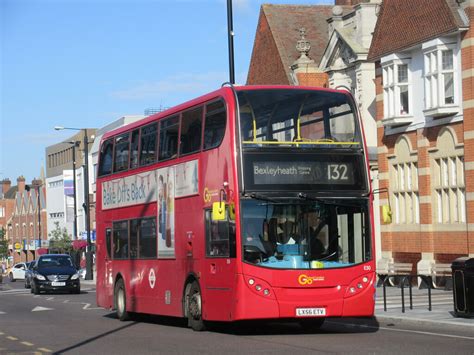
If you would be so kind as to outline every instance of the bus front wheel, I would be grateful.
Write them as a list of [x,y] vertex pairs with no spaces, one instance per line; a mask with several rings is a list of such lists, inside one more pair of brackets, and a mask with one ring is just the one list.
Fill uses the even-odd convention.
[[187,295],[187,308],[188,326],[192,328],[195,331],[202,331],[206,329],[205,323],[202,318],[202,301],[200,289],[199,285],[197,281],[193,281],[189,289],[189,293]]
[[116,284],[115,286],[114,293],[114,305],[116,310],[117,318],[121,321],[125,321],[130,319],[130,316],[126,309],[126,297],[125,286],[123,280],[124,279],[119,279]]

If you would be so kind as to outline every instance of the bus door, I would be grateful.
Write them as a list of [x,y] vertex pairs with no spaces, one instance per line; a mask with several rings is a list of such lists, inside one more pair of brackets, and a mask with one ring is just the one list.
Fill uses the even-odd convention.
[[[105,234],[105,238],[97,238],[98,244],[97,242],[96,260],[105,260],[105,263],[97,263],[97,291],[98,304],[103,305],[113,306],[112,263],[112,226],[109,224],[102,229]],[[103,292],[99,292],[100,289]]]
[[204,318],[211,320],[230,320],[232,316],[231,313],[235,283],[236,261],[236,246],[235,219],[227,207],[225,214],[221,220],[213,219],[213,215],[211,210],[205,210],[206,255],[204,265],[204,281],[201,286],[205,304],[204,307]]

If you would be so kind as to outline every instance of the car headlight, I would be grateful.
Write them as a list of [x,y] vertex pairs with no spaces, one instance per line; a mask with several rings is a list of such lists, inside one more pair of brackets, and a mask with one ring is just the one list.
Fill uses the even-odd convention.
[[43,281],[47,279],[43,276],[44,275],[36,274],[35,277],[39,280],[43,280]]
[[77,273],[71,276],[71,280],[75,280],[79,278],[80,277],[79,273]]

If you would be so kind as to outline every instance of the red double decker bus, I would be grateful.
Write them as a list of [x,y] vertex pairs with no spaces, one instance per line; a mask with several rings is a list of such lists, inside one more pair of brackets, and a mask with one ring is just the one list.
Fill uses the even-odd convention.
[[207,321],[230,321],[256,319],[288,319],[300,321],[303,326],[320,326],[327,317],[372,316],[374,311],[375,274],[372,199],[363,131],[353,99],[348,92],[316,88],[276,86],[224,86],[219,90],[106,134],[101,143],[97,183],[97,304],[115,310],[119,319],[125,320],[134,312],[187,318],[189,326],[196,330],[203,330]]

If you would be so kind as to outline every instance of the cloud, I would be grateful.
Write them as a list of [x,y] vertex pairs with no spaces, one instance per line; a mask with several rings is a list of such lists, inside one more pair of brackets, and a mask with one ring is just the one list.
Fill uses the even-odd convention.
[[201,94],[219,88],[221,84],[227,80],[228,74],[224,72],[210,72],[206,73],[181,73],[156,81],[148,82],[144,82],[124,90],[116,90],[109,95],[114,98],[126,100],[157,99],[162,99],[177,94]]

